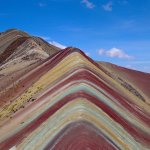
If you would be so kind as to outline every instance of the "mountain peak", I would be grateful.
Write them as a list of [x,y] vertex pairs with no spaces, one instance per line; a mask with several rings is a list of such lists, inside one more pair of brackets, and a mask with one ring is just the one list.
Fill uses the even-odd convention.
[[56,47],[37,37],[31,36],[19,30],[14,29],[4,32],[0,37],[0,124],[0,148],[5,150],[14,149],[22,150],[23,149],[37,150],[48,149],[61,150],[106,149],[125,149],[146,150],[150,149],[150,93],[150,75],[120,67],[110,63],[96,62],[89,57],[85,55],[83,51],[77,48],[69,47],[62,49]]

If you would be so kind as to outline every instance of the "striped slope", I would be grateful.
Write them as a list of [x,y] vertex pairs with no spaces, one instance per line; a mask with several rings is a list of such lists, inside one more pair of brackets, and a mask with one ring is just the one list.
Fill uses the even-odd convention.
[[150,104],[150,74],[130,69],[124,68],[107,62],[98,62],[98,64],[106,71],[108,75],[112,75],[110,76],[121,84],[131,92],[142,100],[146,102],[149,106]]
[[111,150],[115,149],[128,150],[146,150],[150,149],[150,106],[146,103],[149,99],[142,100],[106,73],[104,68],[99,65],[88,57],[81,51],[78,49],[70,47],[56,53],[47,59],[41,64],[33,70],[26,74],[24,76],[21,80],[15,82],[13,86],[8,88],[6,91],[1,92],[1,100],[3,102],[0,108],[0,149],[5,150],[9,149],[26,150],[50,150]]

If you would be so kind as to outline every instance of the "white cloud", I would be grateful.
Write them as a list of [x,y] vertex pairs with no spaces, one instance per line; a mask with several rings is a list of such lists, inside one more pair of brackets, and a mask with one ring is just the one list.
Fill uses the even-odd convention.
[[131,59],[135,58],[134,57],[129,55],[122,50],[117,48],[110,48],[112,49],[108,50],[101,49],[98,51],[99,55],[104,55],[111,58],[120,58],[121,60],[121,58],[130,60]]
[[55,41],[49,41],[48,40],[49,44],[53,45],[62,49],[64,49],[68,46],[65,46]]
[[82,0],[81,3],[85,4],[87,8],[92,9],[95,7],[94,3],[93,3],[88,0]]
[[84,53],[88,56],[90,56],[90,53],[88,52]]
[[48,42],[49,44],[53,45],[62,49],[64,49],[68,46],[65,46],[55,41],[52,41],[52,38],[48,36],[38,36]]
[[101,55],[105,54],[105,50],[104,49],[100,49],[98,52],[100,56]]
[[106,11],[112,11],[112,5],[113,5],[111,1],[109,1],[109,2],[103,5],[102,4],[102,8]]
[[130,59],[133,57],[131,56],[130,56],[124,52],[120,49],[114,48],[111,49],[106,52],[106,54],[107,56],[112,58],[115,57],[121,58]]

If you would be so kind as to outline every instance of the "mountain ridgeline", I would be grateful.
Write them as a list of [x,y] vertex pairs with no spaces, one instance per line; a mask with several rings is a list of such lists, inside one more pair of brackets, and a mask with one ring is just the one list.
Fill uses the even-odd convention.
[[106,62],[97,62],[88,57],[79,48],[70,47],[63,49],[50,44],[41,38],[30,35],[22,31],[16,29],[12,29],[0,33],[0,150],[88,150],[150,150],[150,74],[125,68]]

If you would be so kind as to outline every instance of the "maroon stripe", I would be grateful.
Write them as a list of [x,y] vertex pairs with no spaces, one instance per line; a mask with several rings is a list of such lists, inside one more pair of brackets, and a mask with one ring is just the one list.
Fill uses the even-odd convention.
[[41,123],[45,121],[58,110],[66,104],[71,101],[77,98],[83,97],[95,104],[99,107],[112,118],[121,125],[135,138],[138,142],[144,143],[147,145],[149,145],[150,137],[147,133],[145,133],[139,129],[135,127],[124,119],[118,114],[110,108],[105,104],[95,97],[86,93],[83,91],[78,91],[78,92],[71,94],[65,97],[60,101],[53,106],[44,113],[37,118],[29,125],[15,135],[1,143],[0,146],[1,149],[8,149],[14,145],[16,145],[21,142],[24,138],[28,136],[29,133],[33,132]]
[[74,122],[66,126],[54,139],[55,140],[50,141],[46,147],[43,149],[46,150],[85,150],[93,149],[96,150],[107,150],[114,150],[119,149],[112,141],[112,140],[107,137],[100,132],[101,131],[91,124],[85,121],[77,121],[79,122]]
[[[83,92],[84,91],[80,91],[78,92],[65,97],[59,102],[37,118],[29,125],[15,135],[1,143],[0,148],[5,149],[7,149],[19,143],[31,132],[37,128],[40,124],[48,119],[48,118],[69,101],[70,101],[76,98],[83,97],[92,102],[98,106],[111,117],[117,122],[123,126],[137,141],[144,143],[149,144],[150,138],[148,134],[143,132],[139,129],[135,127],[122,118],[114,111],[95,97]],[[80,72],[77,74],[71,77],[64,82],[60,84],[47,93],[47,95],[51,94],[54,90],[58,90],[61,86],[65,85],[71,81],[76,80],[88,80],[105,90],[105,91],[113,96],[116,100],[117,101],[124,106],[133,113],[146,123],[146,121],[148,125],[150,125],[149,120],[149,118],[148,118],[138,111],[135,110],[133,106],[136,104],[132,104],[134,103],[129,104],[127,99],[125,99],[119,94],[118,93],[107,86],[102,82],[96,78],[91,74],[89,72],[85,71],[86,72]],[[62,59],[66,56],[70,54],[69,51],[71,49],[67,49],[64,51],[59,53],[57,57],[51,60],[43,66],[41,71],[41,68],[28,77],[29,81],[27,82],[31,82],[32,79],[38,78],[47,71],[48,71],[56,65]],[[41,100],[45,97],[42,97],[38,100]],[[79,51],[81,54],[83,53]],[[90,61],[93,63],[91,59]],[[28,80],[24,80],[24,82],[26,81]],[[148,114],[145,115],[149,116]],[[75,51],[70,51],[73,52]]]

